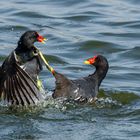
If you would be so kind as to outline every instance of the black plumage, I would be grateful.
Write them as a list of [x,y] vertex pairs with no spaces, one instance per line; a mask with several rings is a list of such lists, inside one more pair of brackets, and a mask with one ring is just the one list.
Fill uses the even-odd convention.
[[65,97],[69,99],[73,99],[76,101],[81,102],[85,102],[89,101],[90,102],[95,100],[97,96],[99,89],[99,87],[102,81],[105,77],[107,73],[109,67],[107,59],[103,56],[102,55],[98,55],[85,61],[86,64],[90,64],[94,66],[95,66],[96,69],[94,73],[86,77],[80,78],[81,79],[71,80],[69,79],[65,76],[55,71],[54,74],[56,81],[56,87],[54,91],[53,96],[55,98],[61,97]]
[[36,47],[34,46],[34,42],[38,41],[40,42],[44,40],[45,39],[41,36],[35,31],[28,31],[23,34],[18,42],[18,46],[17,47],[5,60],[0,68],[0,99],[6,103],[10,105],[33,105],[38,103],[39,102],[44,99],[44,95],[40,93],[39,87],[37,85],[38,75],[39,73],[42,69],[42,63],[41,59],[38,54]]

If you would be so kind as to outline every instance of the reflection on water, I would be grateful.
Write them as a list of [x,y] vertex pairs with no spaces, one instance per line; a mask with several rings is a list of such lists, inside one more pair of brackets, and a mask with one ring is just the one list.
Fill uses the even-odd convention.
[[[140,34],[140,17],[139,0],[132,0],[126,1],[102,0],[98,1],[86,0],[77,1],[71,0],[52,0],[36,0],[32,1],[22,0],[12,0],[8,1],[0,1],[0,50],[0,62],[2,63],[6,57],[15,47],[20,35],[27,30],[32,29],[36,30],[49,39],[46,45],[42,45],[38,43],[35,44],[43,52],[50,63],[55,69],[73,79],[88,75],[94,71],[94,68],[84,65],[83,61],[92,56],[98,54],[103,54],[109,60],[110,68],[106,78],[100,87],[106,92],[101,92],[99,97],[100,97],[96,105],[77,105],[70,102],[65,104],[60,101],[57,101],[49,99],[42,107],[28,111],[10,110],[6,107],[0,107],[1,116],[0,119],[0,138],[5,139],[64,139],[65,136],[68,139],[82,139],[86,140],[97,139],[139,139],[139,133],[140,129],[139,124],[140,120],[139,111],[139,102],[140,90],[139,86],[140,76],[140,52],[139,54],[140,44],[139,38]],[[54,86],[54,79],[50,73],[44,68],[44,69],[40,76],[46,89],[53,90]]]

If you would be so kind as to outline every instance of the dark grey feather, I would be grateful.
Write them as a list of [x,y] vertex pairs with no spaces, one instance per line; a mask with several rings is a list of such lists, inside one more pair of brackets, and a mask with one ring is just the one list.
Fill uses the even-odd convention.
[[37,86],[37,85],[32,79],[19,65],[15,63],[14,65],[13,63],[12,71],[8,70],[6,74],[6,75],[3,76],[3,87],[0,95],[1,95],[4,101],[9,103],[11,105],[32,105],[36,104],[44,99],[44,97],[40,92]]

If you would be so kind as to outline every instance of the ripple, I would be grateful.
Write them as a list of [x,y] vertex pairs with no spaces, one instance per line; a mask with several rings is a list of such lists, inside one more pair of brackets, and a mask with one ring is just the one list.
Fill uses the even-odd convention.
[[62,19],[67,19],[75,21],[84,21],[92,19],[91,18],[91,16],[83,15],[77,15],[75,16],[65,17]]
[[44,55],[45,59],[51,63],[60,64],[69,64],[60,58],[60,57],[52,55]]
[[110,33],[100,33],[106,36],[111,36],[120,37],[124,37],[122,38],[126,37],[133,38],[136,38],[134,39],[139,38],[140,34],[140,33],[112,33],[108,32]]
[[88,51],[92,51],[91,50],[98,52],[103,52],[101,51],[110,53],[122,51],[123,49],[123,47],[119,45],[113,43],[101,41],[99,40],[92,40],[84,42],[80,49],[81,50],[86,51],[84,50]]
[[28,30],[30,30],[27,26],[19,25],[15,25],[8,28],[11,28],[12,31],[24,31],[24,32]]
[[134,22],[134,20],[130,21],[129,20],[127,21],[118,21],[106,23],[107,24],[111,26],[115,26],[128,27],[135,28],[139,27],[140,23],[140,21],[139,20],[135,20]]
[[13,14],[13,16],[25,17],[32,18],[48,18],[48,16],[43,15],[36,12],[32,12],[26,11],[28,12],[25,11],[21,11],[23,12],[18,12]]
[[85,11],[87,12],[82,12],[71,15],[67,15],[69,16],[65,15],[65,16],[61,18],[70,20],[75,21],[81,21],[79,22],[85,21],[89,21],[96,17],[102,16],[102,14],[96,12],[90,11]]
[[[140,56],[139,51],[140,51],[140,47],[138,46],[137,46],[133,48],[126,51],[125,51],[118,56],[121,56],[123,58],[132,58],[130,59],[134,60],[139,60]],[[136,64],[139,62],[134,63],[136,62],[134,61],[135,62],[131,61],[131,63]]]

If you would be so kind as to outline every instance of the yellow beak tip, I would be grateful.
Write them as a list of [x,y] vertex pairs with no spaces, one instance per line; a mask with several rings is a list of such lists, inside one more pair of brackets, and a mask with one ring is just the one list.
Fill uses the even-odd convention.
[[41,43],[46,44],[46,41],[49,39],[44,38],[41,42]]
[[90,64],[89,61],[85,60],[87,61],[84,61],[84,64],[88,64],[89,65]]
[[42,41],[43,44],[46,44],[46,42]]

